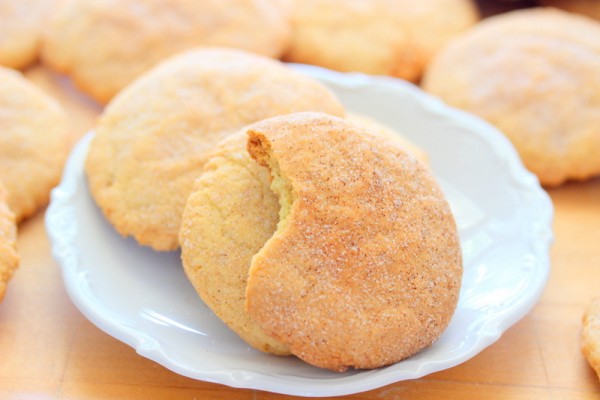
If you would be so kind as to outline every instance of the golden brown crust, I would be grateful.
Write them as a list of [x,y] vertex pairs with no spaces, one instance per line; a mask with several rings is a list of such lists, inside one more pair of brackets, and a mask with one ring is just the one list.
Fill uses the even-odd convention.
[[417,81],[430,58],[451,39],[475,23],[478,18],[476,6],[470,0],[295,0],[292,15],[293,36],[290,48],[285,57],[288,61],[313,64],[341,71],[358,71],[373,74],[391,75],[412,81]]
[[452,43],[437,56],[428,69],[423,80],[424,89],[440,97],[450,104],[479,115],[499,128],[512,141],[528,169],[535,173],[545,186],[556,186],[569,179],[581,180],[600,174],[600,80],[600,25],[590,19],[554,9],[537,8],[511,12],[487,19]]
[[201,46],[223,46],[243,49],[267,56],[278,57],[288,45],[290,33],[290,23],[279,0],[212,0],[208,1],[186,0],[66,0],[57,6],[47,30],[42,53],[43,60],[57,70],[70,74],[81,88],[101,102],[107,102],[119,91],[138,76],[164,59],[179,52]]
[[18,267],[19,259],[16,242],[17,236],[17,230],[14,215],[7,204],[8,193],[0,181],[0,302],[4,297],[8,282],[11,278],[16,268]]
[[133,236],[141,244],[150,246],[157,250],[171,250],[177,248],[181,217],[186,200],[210,150],[222,139],[246,125],[264,118],[296,111],[317,110],[338,114],[343,113],[343,108],[326,88],[314,81],[289,69],[279,62],[238,50],[216,48],[190,51],[164,62],[132,84],[111,102],[100,119],[89,153],[86,166],[90,188],[95,199],[109,220],[121,234]]
[[68,132],[66,116],[58,103],[28,81],[18,72],[0,67],[0,125],[3,131],[0,137],[0,176],[9,193],[8,204],[19,222],[33,214],[48,202],[50,190],[58,183],[71,142],[71,137]]
[[581,342],[582,351],[592,368],[593,368],[600,379],[600,296],[591,302],[584,315],[583,322],[583,326]]
[[27,67],[37,59],[41,44],[42,33],[47,15],[52,5],[53,0],[2,0],[0,3],[0,65],[19,69]]
[[266,120],[256,124],[249,131],[248,151],[261,165],[267,164],[288,182],[292,201],[290,212],[275,234],[254,257],[250,269],[246,295],[248,312],[266,332],[287,345],[293,354],[313,365],[340,371],[349,368],[374,368],[393,363],[412,355],[432,343],[447,326],[458,300],[462,271],[460,246],[454,221],[446,201],[430,172],[413,157],[387,140],[362,133],[360,129],[341,119],[316,113],[300,113]]

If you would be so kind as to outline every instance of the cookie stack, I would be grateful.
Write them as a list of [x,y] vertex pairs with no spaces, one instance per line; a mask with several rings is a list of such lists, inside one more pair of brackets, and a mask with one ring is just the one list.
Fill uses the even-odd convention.
[[[112,100],[99,120],[85,165],[91,192],[106,217],[120,233],[157,250],[172,250],[181,247],[184,270],[206,305],[252,347],[279,355],[293,354],[314,365],[340,371],[353,368],[373,368],[400,361],[432,343],[446,327],[457,303],[462,269],[459,240],[447,202],[425,164],[381,126],[357,117],[359,122],[344,120],[344,109],[325,87],[273,60],[240,50],[211,48],[188,51],[168,59],[136,80]],[[342,332],[352,332],[352,338],[338,335]]]
[[[447,203],[428,169],[410,154],[390,140],[345,120],[320,113],[297,113],[265,120],[248,127],[219,149],[208,170],[200,176],[186,206],[180,235],[184,268],[199,292],[206,292],[223,314],[231,318],[230,308],[236,299],[242,299],[238,308],[246,313],[244,319],[233,318],[230,324],[236,332],[253,327],[246,335],[257,342],[263,334],[276,340],[278,352],[284,349],[313,365],[338,371],[354,368],[375,368],[397,362],[430,345],[446,327],[457,303],[462,270],[460,247],[455,225]],[[236,272],[241,276],[226,290],[229,305],[220,304],[218,276]],[[240,212],[247,193],[257,194],[270,193],[264,207],[260,198]],[[259,348],[270,352],[272,344],[259,342]],[[267,238],[266,242],[258,243],[249,238]],[[255,224],[261,220],[270,221],[268,225]],[[244,169],[232,168],[242,162]],[[215,243],[214,231],[221,233]],[[242,182],[232,188],[229,182]]]

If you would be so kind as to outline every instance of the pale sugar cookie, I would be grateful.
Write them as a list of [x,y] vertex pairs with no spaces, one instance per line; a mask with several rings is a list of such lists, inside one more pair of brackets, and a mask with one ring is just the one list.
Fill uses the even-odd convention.
[[257,164],[249,155],[246,149],[247,136],[245,131],[240,131],[224,140],[211,155],[186,204],[180,234],[183,266],[188,277],[204,302],[233,330],[251,346],[262,351],[283,355],[290,353],[286,346],[264,333],[245,310],[245,295],[248,271],[252,257],[274,233],[279,219],[279,204],[276,196],[269,187],[269,170]]
[[218,142],[247,124],[272,116],[298,111],[315,110],[341,115],[344,110],[332,93],[319,83],[288,68],[280,62],[239,50],[225,49],[199,49],[182,54],[164,62],[132,84],[111,102],[100,119],[87,161],[86,168],[92,194],[107,218],[122,235],[133,236],[141,244],[150,246],[157,250],[172,250],[177,248],[181,216],[187,199],[209,153]]
[[435,53],[447,44],[450,40],[478,21],[477,9],[472,0],[294,0],[292,11],[292,22],[293,32],[291,46],[285,57],[288,61],[313,64],[340,71],[356,71],[370,74],[389,75],[412,81],[418,81],[424,68]]
[[[224,139],[211,154],[186,203],[179,235],[182,252],[182,259],[185,272],[203,300],[220,318],[254,348],[276,354],[289,354],[287,347],[264,333],[245,311],[245,295],[248,272],[252,258],[274,233],[278,222],[280,207],[275,193],[270,189],[268,169],[260,165],[248,155],[246,128]],[[401,147],[409,148],[420,157],[425,157],[422,151],[376,121],[366,117],[354,115],[347,117],[355,123],[364,125],[367,132],[389,138]]]
[[163,59],[179,52],[200,46],[224,46],[238,48],[272,57],[279,57],[288,44],[291,26],[280,0],[65,0],[57,5],[46,32],[42,56],[44,61],[53,67],[72,76],[79,87],[101,102],[106,102],[131,81]]
[[28,66],[36,60],[40,51],[42,34],[48,14],[54,2],[53,0],[2,0],[0,3],[0,65],[8,67],[20,69]]
[[34,213],[48,202],[51,188],[59,182],[62,168],[72,142],[67,126],[67,120],[64,112],[57,102],[16,71],[0,67],[0,178],[9,192],[8,203],[19,222]]
[[543,185],[556,186],[568,180],[583,180],[600,173],[600,46],[600,24],[588,18],[550,8],[535,8],[516,11],[489,18],[453,42],[439,54],[429,67],[423,81],[424,89],[438,96],[449,104],[471,112],[487,120],[500,129],[513,143],[527,168],[538,176]]

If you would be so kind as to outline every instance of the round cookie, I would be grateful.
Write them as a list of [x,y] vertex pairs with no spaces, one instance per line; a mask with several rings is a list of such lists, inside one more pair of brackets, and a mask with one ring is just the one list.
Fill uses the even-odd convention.
[[[251,158],[246,149],[247,137],[245,128],[223,140],[211,154],[186,203],[179,234],[183,266],[188,277],[204,302],[233,330],[251,346],[262,351],[282,355],[289,354],[287,347],[264,333],[245,310],[245,296],[248,272],[252,258],[275,232],[279,216],[280,207],[275,193],[270,189],[268,169],[259,165]],[[346,118],[375,135],[380,135],[395,141],[397,145],[408,149],[424,159],[425,153],[384,126],[367,117],[354,114]]]
[[244,129],[226,138],[212,153],[187,201],[179,234],[183,266],[187,276],[204,302],[234,331],[251,346],[259,350],[281,355],[289,354],[287,347],[264,333],[245,310],[245,294],[248,272],[252,256],[258,252],[275,231],[278,222],[279,204],[276,196],[269,187],[269,170],[258,165],[249,155],[246,149],[247,136]]
[[457,304],[462,274],[461,250],[455,223],[446,200],[430,172],[412,156],[389,140],[365,134],[363,130],[342,119],[318,113],[299,113],[260,121],[248,130],[248,152],[262,166],[269,166],[273,178],[270,186],[280,199],[280,220],[275,233],[252,259],[246,292],[247,310],[256,323],[269,335],[287,345],[293,354],[313,365],[338,371],[354,368],[375,368],[393,363],[412,355],[434,342],[448,324]]
[[600,2],[597,0],[539,0],[542,5],[555,7],[567,11],[584,15],[600,21]]
[[0,3],[0,65],[18,69],[26,67],[31,64],[37,59],[41,44],[42,32],[47,15],[53,3],[53,0],[2,0]]
[[584,315],[583,322],[583,326],[581,342],[582,351],[592,368],[593,368],[600,379],[600,297],[593,300],[588,307]]
[[340,115],[345,111],[330,91],[315,81],[289,69],[280,62],[239,50],[225,49],[199,49],[176,56],[162,63],[139,79],[118,95],[105,110],[96,129],[96,136],[92,142],[86,165],[90,189],[96,201],[108,219],[122,235],[134,237],[141,244],[150,246],[157,250],[172,250],[177,248],[181,217],[186,200],[210,150],[222,139],[248,124],[268,117],[298,111],[315,110]]
[[71,137],[68,132],[66,115],[57,102],[24,78],[19,72],[0,67],[0,125],[3,130],[0,136],[0,176],[9,193],[8,203],[18,222],[30,216],[48,202],[50,191],[59,181],[63,166],[71,144]]
[[514,144],[527,168],[536,174],[545,186],[556,186],[569,179],[582,180],[600,173],[600,69],[600,25],[590,19],[550,8],[539,8],[511,12],[487,19],[452,43],[438,55],[428,68],[423,81],[423,88],[452,105],[476,114],[498,127]]
[[107,102],[119,91],[138,76],[165,58],[181,51],[201,46],[222,46],[238,48],[273,57],[279,57],[288,45],[290,34],[290,23],[281,0],[65,0],[57,6],[46,32],[43,50],[43,60],[57,70],[70,74],[83,90],[101,102]]
[[14,215],[7,205],[8,193],[0,181],[0,302],[4,297],[8,282],[11,278],[15,269],[18,267],[19,257],[16,247],[17,230]]
[[291,45],[285,57],[288,61],[318,65],[340,71],[356,71],[372,74],[389,75],[412,81],[418,81],[425,66],[434,54],[450,40],[475,23],[478,19],[477,9],[471,0],[423,0],[419,1],[401,0],[295,0],[293,4],[292,19],[293,32]]

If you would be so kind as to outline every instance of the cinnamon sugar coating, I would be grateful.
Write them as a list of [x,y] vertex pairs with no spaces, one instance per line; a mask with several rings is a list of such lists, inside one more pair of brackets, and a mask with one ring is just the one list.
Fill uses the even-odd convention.
[[534,8],[515,11],[488,18],[453,42],[436,56],[426,71],[423,81],[423,88],[450,104],[480,116],[499,128],[512,142],[527,168],[538,176],[542,184],[549,187],[559,185],[568,180],[584,180],[600,174],[600,56],[600,24],[588,18],[550,8]]
[[434,342],[448,325],[458,300],[462,273],[461,251],[455,223],[446,200],[432,175],[422,163],[388,140],[366,134],[350,122],[318,113],[299,113],[261,121],[249,129],[248,151],[262,165],[270,167],[273,178],[272,188],[277,191],[282,208],[289,203],[276,232],[253,258],[250,268],[246,295],[247,311],[266,333],[287,345],[292,353],[310,364],[338,371],[354,368],[374,368],[394,363],[412,355]]

